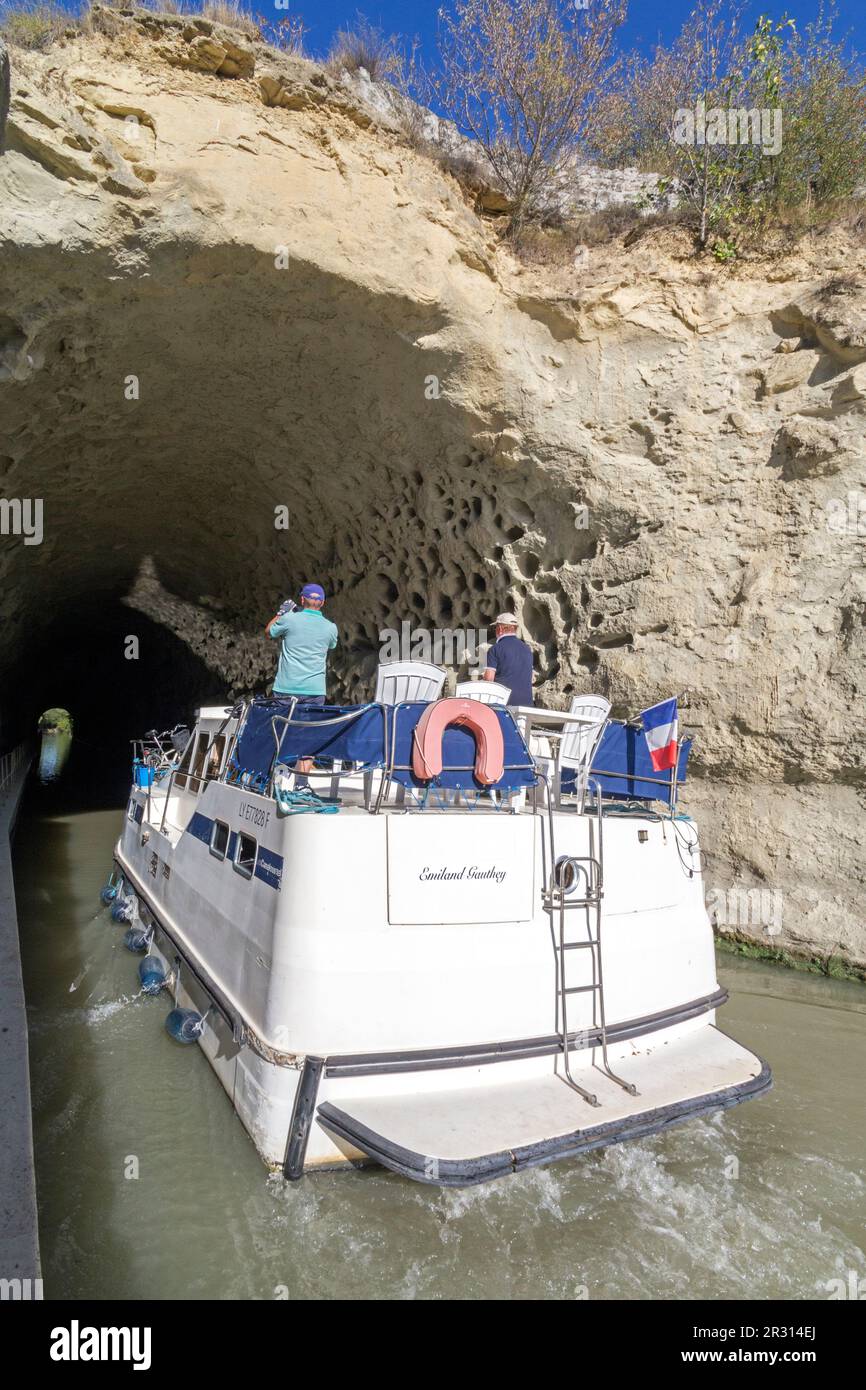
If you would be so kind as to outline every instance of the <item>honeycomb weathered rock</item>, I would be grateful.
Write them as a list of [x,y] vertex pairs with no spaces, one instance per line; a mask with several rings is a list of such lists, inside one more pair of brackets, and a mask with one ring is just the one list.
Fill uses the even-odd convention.
[[[848,244],[737,273],[708,269],[662,241],[598,251],[555,274],[518,267],[469,209],[453,181],[386,130],[369,128],[324,78],[320,105],[266,106],[255,86],[164,65],[153,46],[125,57],[96,40],[81,40],[49,55],[17,55],[8,152],[0,163],[0,467],[5,495],[45,499],[45,543],[0,542],[5,689],[43,616],[122,598],[176,633],[236,692],[266,682],[274,661],[260,630],[278,602],[307,576],[324,580],[342,639],[333,674],[343,692],[367,694],[385,627],[486,628],[499,610],[513,604],[534,647],[542,699],[602,690],[624,711],[688,690],[683,724],[697,736],[688,805],[697,808],[711,855],[708,886],[760,882],[785,895],[783,944],[866,961],[863,858],[855,830],[866,798],[861,712],[866,634],[864,408],[866,257]],[[127,167],[142,186],[125,188],[116,171]]]

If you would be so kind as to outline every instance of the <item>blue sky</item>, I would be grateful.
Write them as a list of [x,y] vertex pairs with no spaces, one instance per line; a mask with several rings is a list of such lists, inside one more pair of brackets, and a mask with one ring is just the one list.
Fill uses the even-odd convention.
[[[320,56],[326,52],[336,30],[351,25],[359,10],[375,25],[387,32],[419,37],[425,52],[431,56],[435,51],[435,21],[440,0],[293,0],[289,0],[288,13],[301,16],[309,29],[307,45],[312,55]],[[660,38],[666,41],[676,36],[692,6],[691,0],[630,0],[628,21],[620,33],[623,46],[648,50]],[[749,0],[746,11],[750,24],[763,12],[779,18],[784,11],[798,22],[798,27],[816,17],[819,0]],[[840,37],[850,33],[853,47],[866,52],[866,0],[836,0],[838,15],[837,33]],[[284,17],[288,11],[276,7],[273,0],[240,0],[255,15]],[[66,8],[79,9],[79,0],[59,0]]]
[[[352,22],[359,9],[374,23],[386,31],[419,36],[426,50],[432,51],[435,32],[435,17],[440,0],[369,0],[366,4],[357,0],[291,0],[289,13],[300,14],[309,28],[308,47],[317,54],[327,49],[334,31]],[[659,37],[668,40],[675,36],[692,7],[690,0],[630,0],[628,21],[621,34],[626,47],[650,48]],[[776,3],[771,0],[758,0],[747,7],[752,21],[763,12],[780,17],[783,11],[801,23],[814,19],[818,8],[817,0],[789,0]],[[862,0],[838,0],[839,35],[853,30],[854,47],[866,50],[866,3]],[[286,12],[273,10],[273,0],[250,0],[253,11],[266,14]]]

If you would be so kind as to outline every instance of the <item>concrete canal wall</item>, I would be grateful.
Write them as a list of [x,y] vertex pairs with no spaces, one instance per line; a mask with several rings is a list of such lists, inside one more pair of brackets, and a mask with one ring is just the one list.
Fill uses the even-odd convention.
[[[21,969],[18,929],[10,843],[25,781],[31,762],[31,752],[23,746],[0,759],[0,1282],[33,1279],[40,1275],[29,1069],[27,1021]],[[7,1284],[0,1284],[6,1297]]]

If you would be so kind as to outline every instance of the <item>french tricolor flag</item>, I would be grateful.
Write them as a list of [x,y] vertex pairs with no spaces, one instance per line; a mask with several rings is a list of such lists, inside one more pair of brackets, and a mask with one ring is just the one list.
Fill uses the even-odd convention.
[[677,762],[678,717],[676,697],[655,705],[642,712],[640,717],[654,770],[661,772],[675,767]]

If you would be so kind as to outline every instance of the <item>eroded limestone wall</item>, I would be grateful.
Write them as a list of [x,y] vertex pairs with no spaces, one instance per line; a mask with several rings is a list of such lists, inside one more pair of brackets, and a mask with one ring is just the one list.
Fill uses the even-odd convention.
[[367,694],[385,627],[484,628],[501,608],[513,604],[534,647],[541,697],[555,703],[586,690],[605,692],[626,711],[687,691],[684,719],[696,742],[689,803],[701,816],[711,890],[758,886],[782,896],[781,934],[759,920],[734,924],[765,943],[866,962],[862,855],[864,584],[864,413],[866,409],[866,255],[847,239],[777,249],[769,261],[730,271],[696,262],[680,234],[650,233],[628,248],[617,242],[555,272],[518,266],[448,177],[315,68],[252,50],[249,63],[215,33],[123,19],[116,35],[78,40],[43,56],[13,54],[7,152],[0,162],[0,476],[5,496],[45,499],[43,544],[5,536],[0,551],[6,689],[44,612],[118,599],[173,631],[236,693],[266,682],[274,657],[260,631],[276,603],[307,576],[324,580],[342,637],[334,678],[346,693]]

